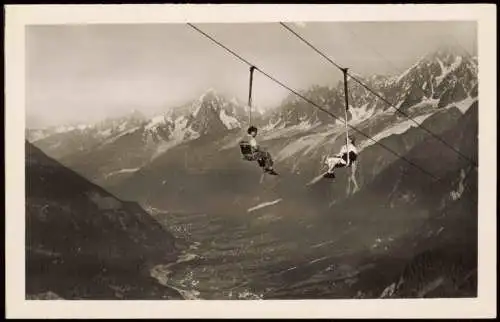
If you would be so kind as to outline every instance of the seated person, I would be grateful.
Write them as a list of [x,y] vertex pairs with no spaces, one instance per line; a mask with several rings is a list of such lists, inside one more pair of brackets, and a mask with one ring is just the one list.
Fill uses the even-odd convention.
[[263,147],[259,146],[255,138],[257,134],[258,130],[255,126],[250,126],[247,131],[248,135],[246,136],[244,141],[248,142],[251,148],[251,152],[252,154],[251,158],[258,161],[260,167],[262,167],[265,172],[275,175],[277,175],[273,168],[274,163],[271,156]]
[[[334,171],[335,168],[346,167],[351,167],[357,159],[358,153],[357,149],[355,145],[355,139],[351,137],[349,146],[344,145],[339,153],[333,157],[327,158],[326,163],[329,168],[325,175],[326,178],[335,178]],[[349,154],[349,164],[347,164],[348,156]]]

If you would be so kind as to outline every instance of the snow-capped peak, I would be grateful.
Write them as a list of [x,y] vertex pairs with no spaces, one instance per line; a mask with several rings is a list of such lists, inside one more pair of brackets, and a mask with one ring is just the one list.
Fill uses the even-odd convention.
[[207,106],[211,108],[217,108],[219,104],[220,106],[221,100],[221,99],[216,90],[212,88],[210,88],[204,92],[193,104],[194,109],[191,116],[196,117],[199,113],[201,108],[205,106],[206,107]]
[[230,130],[235,128],[239,128],[241,127],[241,123],[234,117],[226,114],[226,110],[222,109],[220,111],[220,118],[226,128]]
[[396,83],[400,82],[405,77],[413,70],[420,65],[423,60],[424,60],[425,56],[421,58],[409,68],[399,75],[395,80]]

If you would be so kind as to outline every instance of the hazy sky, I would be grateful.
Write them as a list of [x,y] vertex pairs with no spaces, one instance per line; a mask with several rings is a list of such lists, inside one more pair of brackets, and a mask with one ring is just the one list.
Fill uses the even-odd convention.
[[[236,97],[245,102],[248,94],[248,67],[186,25],[182,24],[142,24],[138,25],[85,25],[31,26],[26,29],[26,55],[27,63],[26,110],[28,126],[45,126],[71,122],[87,122],[126,113],[134,108],[149,115],[196,98],[210,87],[231,97]],[[368,75],[375,73],[395,74],[406,69],[420,57],[443,44],[459,45],[470,53],[476,55],[476,24],[472,22],[417,22],[405,23],[395,22],[383,23],[379,22],[310,23],[289,25],[339,64],[350,68],[352,72]],[[306,88],[313,84],[334,84],[340,79],[341,73],[277,23],[253,24],[198,24],[199,27],[242,56],[296,90]],[[254,103],[266,107],[277,105],[289,93],[256,72],[254,80]]]

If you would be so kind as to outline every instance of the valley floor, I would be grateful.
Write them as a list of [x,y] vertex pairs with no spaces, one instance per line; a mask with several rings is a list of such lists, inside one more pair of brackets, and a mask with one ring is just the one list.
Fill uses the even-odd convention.
[[[403,245],[392,245],[390,241],[375,240],[371,250],[367,251],[357,247],[353,239],[359,238],[359,231],[354,226],[327,240],[321,240],[305,233],[283,239],[273,235],[273,229],[266,225],[255,225],[255,218],[247,221],[239,219],[200,213],[178,214],[157,213],[155,217],[184,243],[177,246],[184,250],[175,264],[155,266],[150,274],[162,284],[178,290],[185,299],[331,299],[397,297],[477,297],[477,276],[473,256],[463,259],[460,254],[446,258],[439,249],[424,252],[425,260],[401,257],[397,251]],[[403,279],[407,279],[404,286],[396,285]],[[450,274],[454,274],[456,281],[449,278]],[[304,231],[311,230],[314,226],[308,226]],[[455,249],[454,244],[447,249]]]

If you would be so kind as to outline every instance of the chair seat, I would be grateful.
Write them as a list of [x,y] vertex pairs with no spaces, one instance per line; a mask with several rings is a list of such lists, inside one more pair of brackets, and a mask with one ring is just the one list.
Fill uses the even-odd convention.
[[240,149],[244,159],[250,161],[255,161],[255,157],[254,152],[250,144],[246,141],[241,141],[239,145],[240,145]]

